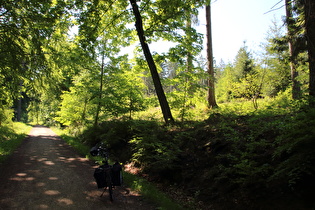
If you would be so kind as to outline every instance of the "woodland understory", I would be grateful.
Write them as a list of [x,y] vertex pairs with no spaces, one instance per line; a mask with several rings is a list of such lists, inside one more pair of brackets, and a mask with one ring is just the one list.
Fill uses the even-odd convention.
[[[314,179],[314,142],[315,110],[302,107],[281,113],[269,110],[242,115],[228,113],[212,113],[207,120],[196,122],[190,121],[174,126],[166,126],[160,125],[154,121],[134,120],[117,120],[104,122],[97,128],[87,129],[80,137],[81,141],[91,145],[101,141],[107,144],[113,158],[123,163],[136,167],[138,174],[153,182],[179,202],[184,203],[187,208],[214,209],[257,209],[312,209],[315,205],[313,198],[315,184]],[[290,110],[293,107],[285,107]]]

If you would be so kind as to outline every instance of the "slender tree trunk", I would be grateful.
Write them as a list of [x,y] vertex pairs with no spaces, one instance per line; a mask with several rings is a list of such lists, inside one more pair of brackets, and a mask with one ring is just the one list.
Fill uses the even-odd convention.
[[[22,96],[22,92],[21,90],[20,95],[17,100],[17,121],[20,122],[22,121],[22,100],[23,94]],[[19,86],[23,86],[23,81],[20,81]]]
[[218,107],[215,97],[214,70],[213,57],[212,42],[212,38],[211,19],[211,7],[209,2],[209,5],[206,6],[206,29],[207,37],[207,67],[209,76],[208,83],[208,106],[209,108],[213,108]]
[[[187,54],[186,64],[187,66],[186,65],[187,72],[192,72],[193,66],[193,56],[191,52],[190,53],[190,49]],[[192,21],[191,18],[192,20],[191,16],[190,16],[186,23],[186,27],[190,29],[191,29],[192,25]],[[188,34],[186,34],[186,36],[191,36]]]
[[94,126],[97,126],[99,117],[99,113],[101,108],[101,102],[102,96],[103,86],[103,82],[104,68],[104,64],[105,54],[104,52],[102,53],[101,74],[100,81],[99,96],[97,108],[94,122]]
[[17,107],[17,121],[20,122],[21,122],[22,110],[22,96],[21,96],[16,100],[18,100]]
[[298,73],[296,69],[297,64],[296,63],[296,57],[297,53],[295,52],[296,46],[295,47],[294,32],[295,34],[293,24],[294,26],[294,24],[292,12],[292,1],[290,0],[285,0],[286,16],[287,22],[287,26],[289,41],[288,43],[290,56],[290,67],[291,71],[292,89],[292,98],[295,99],[299,99],[300,97],[301,92],[300,87],[300,83],[297,81]]
[[[181,112],[181,122],[183,122],[185,118],[186,112],[188,106],[187,105],[188,97],[191,97],[193,93],[192,88],[192,82],[187,78],[189,78],[188,74],[191,74],[193,70],[193,56],[189,49],[188,49],[186,61],[186,72],[184,90],[184,94]],[[191,15],[187,16],[189,17],[186,23],[186,28],[191,29],[192,25],[192,17]],[[186,36],[190,36],[188,32],[186,35]]]
[[313,0],[305,0],[305,24],[306,32],[307,44],[309,63],[309,72],[310,70],[309,77],[309,95],[311,96],[310,103],[314,108],[315,104],[315,55],[315,1]]
[[84,125],[85,124],[86,118],[86,113],[88,101],[88,99],[85,99],[84,102],[83,111],[81,117],[81,123],[79,124]]
[[135,24],[138,35],[144,54],[150,70],[155,88],[158,98],[162,111],[164,119],[166,123],[170,123],[174,122],[169,105],[166,98],[157,70],[156,66],[151,53],[145,37],[143,27],[142,20],[136,0],[130,0],[131,5],[135,16],[136,22]]

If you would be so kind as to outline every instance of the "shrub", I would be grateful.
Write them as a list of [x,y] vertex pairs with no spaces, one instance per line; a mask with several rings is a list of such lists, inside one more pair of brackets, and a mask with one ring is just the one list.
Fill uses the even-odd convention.
[[24,139],[31,129],[31,126],[28,126],[22,123],[11,123],[10,126],[0,126],[0,162],[3,162],[6,158],[9,155],[21,144]]
[[298,113],[292,118],[292,122],[283,130],[283,134],[278,137],[276,143],[277,143],[277,147],[273,157],[275,161],[279,162],[270,180],[281,180],[285,185],[289,187],[294,191],[298,188],[302,189],[303,193],[308,193],[310,189],[315,187],[315,180],[314,182],[315,171],[314,167],[315,161],[315,153],[314,155],[315,147],[315,129],[315,109],[312,109],[304,111]]

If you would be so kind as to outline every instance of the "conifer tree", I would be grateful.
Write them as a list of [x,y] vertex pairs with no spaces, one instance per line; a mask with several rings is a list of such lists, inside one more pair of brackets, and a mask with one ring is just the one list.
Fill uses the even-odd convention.
[[312,106],[315,106],[314,98],[315,96],[315,1],[313,0],[305,0],[305,5],[304,9],[305,13],[305,25],[307,42],[307,46],[309,62],[309,95],[311,96]]
[[293,15],[293,1],[289,0],[285,0],[286,16],[286,21],[288,32],[288,42],[289,50],[290,58],[289,56],[291,73],[292,87],[292,98],[295,99],[299,99],[301,95],[300,84],[297,79],[298,75],[297,66],[297,57],[298,53],[297,44],[297,36],[294,18]]

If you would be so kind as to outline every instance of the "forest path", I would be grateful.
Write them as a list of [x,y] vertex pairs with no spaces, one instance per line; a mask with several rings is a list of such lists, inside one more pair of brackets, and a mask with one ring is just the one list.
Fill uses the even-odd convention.
[[29,135],[22,144],[6,162],[0,166],[0,209],[84,209],[135,209],[139,210],[144,209],[155,209],[153,206],[144,202],[139,195],[131,192],[123,187],[117,187],[114,191],[114,202],[110,202],[107,192],[101,198],[100,195],[103,190],[97,188],[93,175],[95,166],[91,161],[81,157],[59,137],[50,129],[46,127],[36,126],[31,131]]

